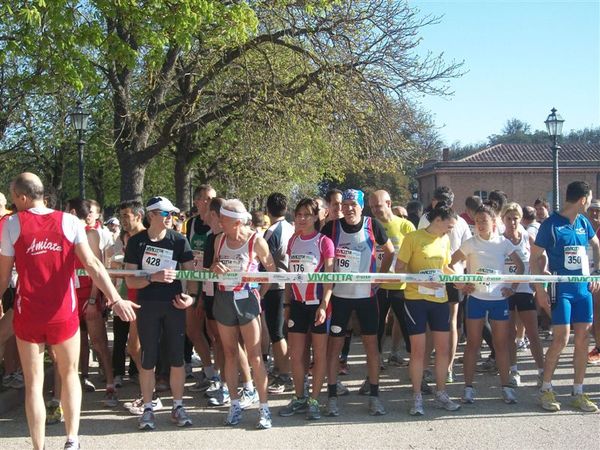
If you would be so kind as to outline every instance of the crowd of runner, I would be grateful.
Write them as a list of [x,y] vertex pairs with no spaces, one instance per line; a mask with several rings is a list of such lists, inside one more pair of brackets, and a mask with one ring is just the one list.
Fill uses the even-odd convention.
[[[379,394],[379,373],[385,365],[384,341],[391,326],[391,349],[386,363],[408,367],[413,394],[409,415],[425,415],[423,395],[433,394],[439,407],[451,412],[476,402],[475,371],[497,373],[501,401],[516,404],[521,381],[517,353],[528,348],[537,367],[540,407],[551,412],[562,408],[552,387],[553,375],[572,330],[574,334],[572,408],[593,413],[599,409],[582,390],[587,364],[600,364],[600,283],[381,283],[258,283],[239,281],[198,282],[178,280],[176,270],[226,272],[341,272],[346,273],[600,275],[600,200],[594,198],[587,182],[573,182],[567,187],[561,212],[550,213],[547,201],[538,198],[531,207],[511,202],[502,191],[492,191],[485,200],[473,195],[457,205],[450,187],[437,187],[427,208],[416,201],[394,206],[387,191],[331,190],[322,198],[304,198],[292,206],[281,192],[269,195],[265,211],[249,212],[240,200],[220,198],[210,185],[200,185],[193,194],[194,211],[188,219],[166,197],[156,196],[144,203],[125,200],[104,224],[101,219],[101,206],[93,200],[69,199],[63,212],[53,209],[56,202],[35,174],[23,173],[10,185],[11,209],[0,193],[0,354],[5,372],[1,383],[7,388],[25,389],[27,418],[34,448],[44,448],[45,425],[65,421],[67,440],[65,448],[79,448],[78,434],[82,392],[102,391],[104,404],[113,409],[121,403],[117,392],[126,380],[139,383],[139,398],[122,404],[138,418],[139,430],[153,430],[158,426],[154,413],[164,407],[159,393],[171,390],[171,422],[180,428],[193,425],[183,402],[185,389],[203,396],[206,406],[228,406],[223,422],[230,427],[241,423],[245,409],[258,405],[257,428],[266,430],[274,425],[268,395],[290,393],[289,403],[277,411],[281,418],[303,413],[309,421],[343,414],[337,397],[350,392],[338,377],[349,372],[347,361],[352,335],[360,335],[368,366],[359,393],[367,398],[367,412],[376,417],[387,413]],[[52,359],[56,376],[50,398],[44,402],[43,382],[45,354]],[[462,363],[464,388],[461,398],[451,399],[445,385],[456,382],[454,366]],[[89,379],[89,366],[91,348],[107,384],[100,389]],[[109,278],[107,269],[143,270],[144,275]],[[552,341],[544,355],[539,330],[546,329]],[[480,361],[483,340],[490,349],[490,357]],[[467,341],[462,359],[456,357],[458,342]],[[114,339],[110,344],[106,326],[111,319]],[[596,346],[588,351],[590,333]]]

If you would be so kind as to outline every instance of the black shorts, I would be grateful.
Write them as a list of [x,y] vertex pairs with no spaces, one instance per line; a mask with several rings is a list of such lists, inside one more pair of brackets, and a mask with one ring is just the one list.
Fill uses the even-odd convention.
[[415,335],[424,334],[428,326],[431,331],[446,332],[450,331],[450,323],[449,304],[446,302],[442,303],[438,303],[426,300],[406,300],[404,304],[406,315],[406,323],[409,336]]
[[315,334],[326,334],[329,329],[329,316],[324,323],[318,326],[315,326],[315,314],[319,306],[318,304],[312,305],[307,305],[298,301],[292,301],[290,305],[290,313],[288,323],[288,332],[306,334],[309,330]]
[[355,310],[360,326],[362,335],[376,335],[378,328],[378,303],[375,297],[361,298],[354,299],[352,298],[343,298],[332,296],[331,300],[332,312],[330,331],[330,336],[339,337],[345,336],[351,314]]
[[537,310],[533,294],[529,293],[516,293],[508,298],[509,306],[510,311],[526,311]]
[[260,308],[257,291],[254,289],[243,292],[247,296],[243,298],[234,298],[234,291],[215,291],[215,295],[213,303],[213,313],[216,321],[226,326],[242,326],[249,323],[260,315]]
[[202,298],[203,302],[203,306],[205,310],[206,318],[209,320],[215,320],[214,314],[213,312],[214,296],[209,296],[203,293]]
[[140,308],[137,312],[137,326],[141,349],[142,367],[147,370],[154,370],[159,356],[161,333],[166,340],[168,360],[171,367],[181,367],[184,363],[185,333],[185,310],[175,308],[170,302],[154,301],[140,302]]
[[455,285],[451,283],[447,283],[446,286],[446,290],[449,304],[450,303],[459,303],[460,301],[460,294],[458,290],[455,286]]

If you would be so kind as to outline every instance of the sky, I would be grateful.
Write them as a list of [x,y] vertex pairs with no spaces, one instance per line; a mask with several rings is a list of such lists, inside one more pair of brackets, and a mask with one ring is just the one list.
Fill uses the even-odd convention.
[[447,98],[429,96],[417,98],[422,107],[430,112],[440,135],[448,146],[458,141],[464,145],[485,142],[488,135],[500,133],[507,120],[517,118],[529,124],[532,130],[545,129],[544,121],[554,106],[565,121],[563,133],[576,129],[600,126],[600,1],[504,0],[452,0],[444,1],[410,0],[410,4],[420,10],[422,15],[430,14],[441,17],[439,24],[423,28],[420,34],[422,38],[421,51],[443,52],[446,60],[464,61],[465,75],[449,82],[454,95]]

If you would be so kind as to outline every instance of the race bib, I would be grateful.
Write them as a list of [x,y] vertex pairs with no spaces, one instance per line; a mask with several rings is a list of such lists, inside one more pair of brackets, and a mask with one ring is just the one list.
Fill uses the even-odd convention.
[[173,250],[147,245],[145,249],[142,261],[142,269],[151,272],[156,272],[167,269],[176,269],[178,262],[173,260]]
[[289,268],[291,272],[302,272],[313,273],[316,271],[317,263],[313,255],[299,254],[291,254],[289,262]]
[[195,268],[202,268],[203,266],[204,254],[204,250],[206,243],[207,238],[206,235],[200,235],[196,234],[191,237],[190,244],[193,253],[194,259],[194,264]]
[[505,265],[505,273],[508,274],[516,274],[517,272],[517,267],[509,256],[507,256],[506,255],[504,267]]
[[[484,282],[486,283],[481,283],[475,284],[475,291],[482,293],[492,293],[496,285],[489,282]],[[475,274],[482,275],[492,275],[499,274],[498,270],[486,268],[478,268],[475,272]]]
[[564,246],[564,265],[565,269],[574,271],[581,270],[583,275],[589,275],[589,264],[588,257],[585,246]]
[[[235,257],[222,256],[219,261],[228,268],[232,272],[243,272],[243,264],[241,259],[233,258]],[[230,288],[236,287],[239,283],[236,281],[229,281],[220,283],[225,287]]]
[[[377,272],[380,272],[382,263],[384,257],[384,253],[378,246],[376,253],[376,268]],[[395,248],[395,250],[392,262],[390,266],[389,272],[393,272],[394,270],[397,258],[397,251]]]
[[335,262],[338,272],[358,273],[360,269],[361,252],[349,249],[343,248],[337,248],[335,254]]
[[193,261],[195,269],[199,269],[203,268],[204,254],[205,253],[201,250],[192,250],[193,255],[194,259]]
[[[428,288],[418,284],[418,293],[426,295],[433,296],[437,298],[444,298],[446,293],[445,287],[434,289]],[[443,272],[438,269],[429,269],[427,270],[422,270],[418,273],[423,274],[440,274]]]

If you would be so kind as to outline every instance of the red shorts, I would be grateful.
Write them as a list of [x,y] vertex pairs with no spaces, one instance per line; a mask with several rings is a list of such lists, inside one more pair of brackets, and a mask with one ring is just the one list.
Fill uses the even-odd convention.
[[62,343],[75,335],[79,328],[79,317],[77,313],[73,313],[67,321],[55,323],[38,323],[30,321],[21,321],[16,313],[13,320],[14,335],[18,338],[24,341],[32,343],[44,343],[50,345],[54,345]]

